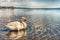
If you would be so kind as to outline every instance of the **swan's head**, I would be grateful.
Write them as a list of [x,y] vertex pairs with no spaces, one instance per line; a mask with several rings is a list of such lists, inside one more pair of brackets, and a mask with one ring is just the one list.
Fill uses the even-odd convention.
[[25,17],[21,17],[20,20],[22,22],[26,22],[26,18]]

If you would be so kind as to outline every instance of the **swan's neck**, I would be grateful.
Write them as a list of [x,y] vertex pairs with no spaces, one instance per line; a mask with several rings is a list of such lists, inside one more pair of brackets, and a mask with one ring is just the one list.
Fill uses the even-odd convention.
[[22,22],[22,25],[25,27],[28,25],[24,22]]

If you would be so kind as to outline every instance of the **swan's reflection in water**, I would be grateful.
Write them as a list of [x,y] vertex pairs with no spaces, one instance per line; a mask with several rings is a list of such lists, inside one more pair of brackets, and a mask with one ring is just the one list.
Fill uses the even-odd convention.
[[20,39],[22,37],[27,35],[27,34],[26,30],[22,30],[18,31],[17,30],[13,31],[12,30],[7,33],[7,37],[13,39]]

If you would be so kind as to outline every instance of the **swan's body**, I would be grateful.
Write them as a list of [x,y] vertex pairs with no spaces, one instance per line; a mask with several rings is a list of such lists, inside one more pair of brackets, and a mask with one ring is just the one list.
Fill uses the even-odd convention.
[[[15,22],[11,22],[6,25],[6,27],[10,29],[11,30],[17,30],[26,29],[27,27],[27,25],[25,21],[17,22],[19,21],[13,21]],[[25,19],[24,18],[24,20],[25,20]]]

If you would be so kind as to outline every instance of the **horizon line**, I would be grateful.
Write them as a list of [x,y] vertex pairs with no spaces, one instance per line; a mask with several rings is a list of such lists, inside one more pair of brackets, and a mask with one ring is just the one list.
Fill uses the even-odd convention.
[[8,7],[4,6],[0,6],[0,9],[30,9],[35,10],[33,9],[42,10],[60,10],[60,8],[36,8],[24,7],[14,7],[12,6]]

